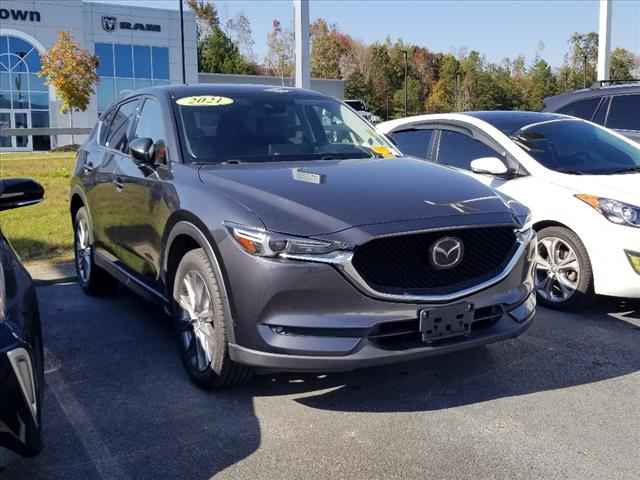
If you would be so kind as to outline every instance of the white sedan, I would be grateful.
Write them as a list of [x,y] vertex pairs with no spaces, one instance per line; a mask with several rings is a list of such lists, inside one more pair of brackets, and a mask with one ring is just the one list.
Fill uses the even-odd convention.
[[558,114],[525,112],[469,112],[457,114],[424,115],[386,122],[377,126],[378,131],[390,137],[403,153],[464,170],[503,194],[527,205],[532,211],[534,227],[537,231],[539,240],[535,282],[539,300],[544,305],[556,308],[577,308],[585,306],[595,294],[632,298],[640,298],[640,158],[640,147],[617,133],[586,121]]

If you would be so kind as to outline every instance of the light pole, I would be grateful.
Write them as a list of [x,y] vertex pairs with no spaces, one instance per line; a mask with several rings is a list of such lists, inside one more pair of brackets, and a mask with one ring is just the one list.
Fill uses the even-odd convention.
[[409,51],[405,50],[403,51],[404,55],[405,64],[404,81],[404,116],[407,117],[408,115],[408,52]]
[[182,84],[186,84],[186,76],[185,53],[184,30],[184,15],[183,0],[178,0],[179,4],[180,26],[181,57],[182,79]]

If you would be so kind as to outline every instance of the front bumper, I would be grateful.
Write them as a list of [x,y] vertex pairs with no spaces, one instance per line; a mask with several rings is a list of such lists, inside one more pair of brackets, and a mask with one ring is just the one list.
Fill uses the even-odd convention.
[[[484,345],[520,335],[529,327],[535,313],[535,296],[532,292],[532,271],[536,240],[532,237],[525,243],[521,253],[507,273],[485,288],[455,299],[421,301],[409,296],[406,300],[375,298],[359,288],[333,265],[319,263],[252,256],[239,249],[232,238],[219,244],[225,263],[226,278],[233,321],[229,352],[231,358],[242,364],[289,371],[312,371],[345,370],[402,361]],[[477,317],[467,335],[427,344],[422,342],[419,330],[418,312],[423,309],[456,304],[462,302],[473,304]]]
[[[490,330],[445,342],[439,345],[421,346],[397,350],[386,350],[377,346],[366,338],[354,339],[356,346],[351,353],[339,356],[282,354],[255,350],[235,344],[229,344],[229,357],[239,363],[255,367],[286,371],[346,371],[407,361],[469,349],[517,337],[524,333],[531,326],[535,313],[535,294],[532,293],[523,304],[515,309],[519,312],[504,315]],[[328,344],[336,339],[323,339]],[[307,340],[318,342],[323,341],[317,338]]]
[[14,344],[7,348],[0,349],[0,411],[0,446],[8,448],[22,455],[31,456],[34,451],[38,450],[40,439],[31,433],[38,430],[38,411],[36,386],[32,361],[26,345]]
[[626,252],[633,252],[640,256],[640,229],[614,224],[603,218],[601,224],[597,229],[593,228],[589,232],[578,233],[587,249],[593,272],[594,282],[594,289],[596,294],[629,298],[640,298],[640,275],[633,269]]

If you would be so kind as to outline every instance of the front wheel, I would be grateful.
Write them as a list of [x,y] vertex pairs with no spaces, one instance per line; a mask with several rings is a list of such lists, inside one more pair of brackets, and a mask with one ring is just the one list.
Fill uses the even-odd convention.
[[538,231],[538,242],[535,272],[535,285],[538,301],[543,305],[550,308],[561,310],[578,310],[588,305],[593,300],[593,276],[590,261],[585,247],[577,235],[572,231],[563,227],[548,227]]
[[251,370],[232,361],[228,354],[228,328],[230,320],[227,316],[224,306],[225,301],[211,263],[203,249],[197,249],[188,252],[182,259],[176,271],[173,290],[174,308],[174,319],[184,365],[192,379],[198,386],[208,389],[228,386],[244,382],[251,376]]

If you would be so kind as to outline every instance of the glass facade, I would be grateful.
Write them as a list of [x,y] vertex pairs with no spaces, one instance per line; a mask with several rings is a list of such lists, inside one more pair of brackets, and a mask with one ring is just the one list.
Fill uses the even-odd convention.
[[[49,127],[49,99],[48,88],[45,84],[43,79],[37,76],[41,66],[40,56],[37,50],[29,43],[19,38],[11,36],[0,36],[0,121],[14,128],[27,127]],[[45,150],[50,148],[50,140],[48,136],[35,136],[31,139],[26,137],[0,137],[0,148],[32,148],[36,150]]]
[[98,113],[103,113],[113,101],[130,91],[151,86],[169,84],[169,50],[165,47],[154,47],[138,45],[103,43],[95,43],[95,53],[99,60],[99,66],[97,72],[101,80],[97,86],[98,108]]

